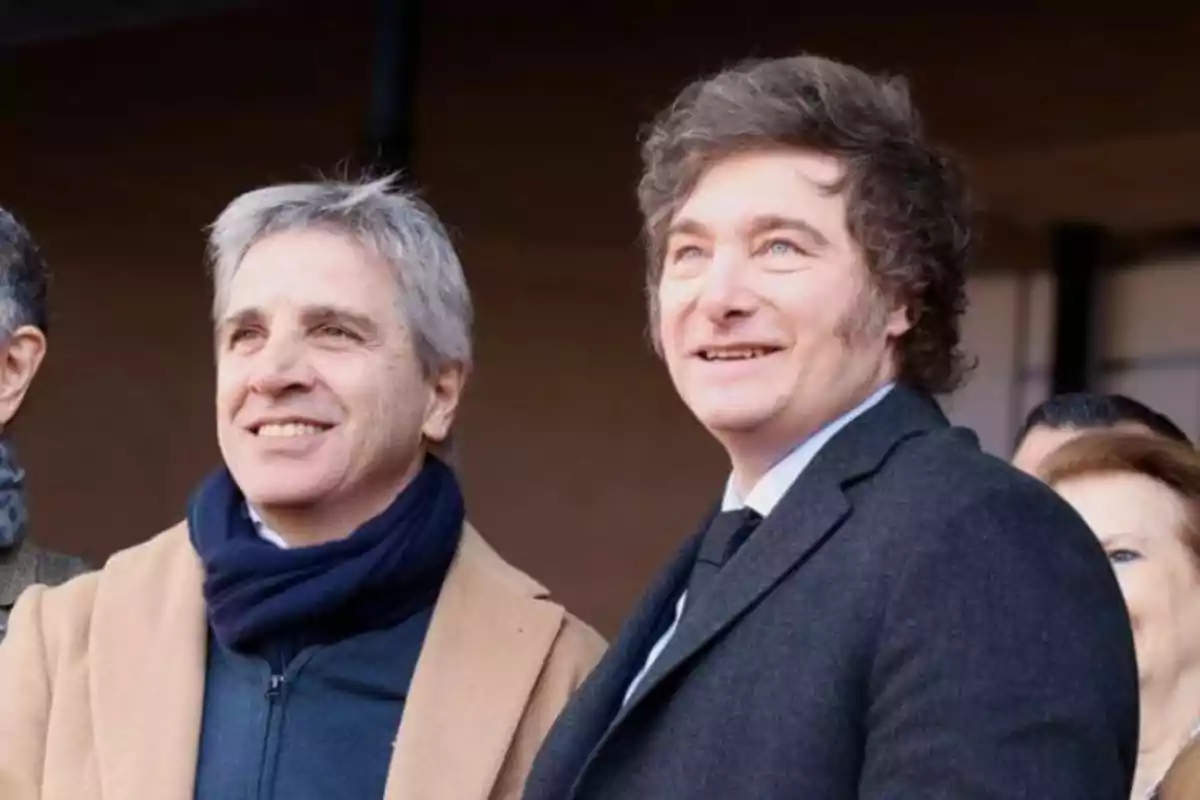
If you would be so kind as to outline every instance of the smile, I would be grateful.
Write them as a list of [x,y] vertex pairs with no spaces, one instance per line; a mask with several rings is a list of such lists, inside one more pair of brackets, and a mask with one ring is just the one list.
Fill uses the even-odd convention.
[[287,422],[276,422],[266,423],[250,429],[254,435],[264,438],[293,438],[316,435],[330,429],[333,426],[309,422],[289,421]]
[[697,354],[705,361],[742,361],[760,358],[779,352],[782,348],[773,346],[747,346],[743,347],[708,348],[699,350]]

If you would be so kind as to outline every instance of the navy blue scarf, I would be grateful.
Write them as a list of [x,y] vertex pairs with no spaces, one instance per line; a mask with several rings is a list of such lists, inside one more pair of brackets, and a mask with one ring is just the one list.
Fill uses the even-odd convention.
[[10,443],[5,440],[0,440],[0,551],[14,549],[24,542],[28,520],[23,489],[25,473],[17,461],[15,451]]
[[248,516],[243,495],[225,468],[210,475],[191,499],[188,516],[191,540],[205,567],[204,593],[210,627],[218,642],[231,650],[271,655],[283,650],[285,662],[302,647],[332,642],[359,633],[391,627],[433,604],[457,547],[465,515],[463,499],[454,473],[437,458],[428,455],[421,470],[388,508],[342,540],[306,547],[285,550],[261,539]]

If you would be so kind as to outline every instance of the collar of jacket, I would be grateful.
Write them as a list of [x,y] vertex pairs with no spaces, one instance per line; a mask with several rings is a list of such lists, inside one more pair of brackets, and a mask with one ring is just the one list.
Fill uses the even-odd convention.
[[0,608],[7,609],[12,607],[23,590],[36,580],[38,550],[32,543],[25,541],[11,548],[0,550]]

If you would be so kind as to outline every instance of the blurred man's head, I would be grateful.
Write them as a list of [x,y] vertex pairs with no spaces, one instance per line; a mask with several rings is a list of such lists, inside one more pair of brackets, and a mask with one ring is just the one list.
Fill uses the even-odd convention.
[[1101,394],[1089,392],[1076,392],[1053,396],[1032,410],[1026,419],[1017,437],[1012,460],[1014,466],[1033,475],[1047,456],[1064,444],[1087,432],[1104,429],[1126,430],[1155,434],[1168,439],[1191,444],[1186,434],[1166,416],[1127,396],[1116,394]]
[[45,356],[46,349],[48,269],[28,230],[7,211],[0,207],[0,430],[14,418]]

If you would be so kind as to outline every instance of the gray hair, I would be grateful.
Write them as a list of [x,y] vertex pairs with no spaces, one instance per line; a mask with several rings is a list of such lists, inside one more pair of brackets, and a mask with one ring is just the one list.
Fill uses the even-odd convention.
[[24,325],[34,326],[45,332],[48,327],[47,301],[49,273],[46,263],[28,230],[9,212],[0,207],[0,336],[7,338]]
[[433,210],[413,193],[394,186],[395,175],[361,182],[328,181],[270,186],[248,192],[234,199],[210,226],[208,246],[214,288],[213,315],[216,321],[226,304],[229,287],[248,249],[261,239],[280,232],[316,228],[332,229],[344,234],[388,263],[397,284],[400,310],[413,335],[416,352],[427,377],[451,363],[471,364],[472,305],[461,264],[447,231]]

